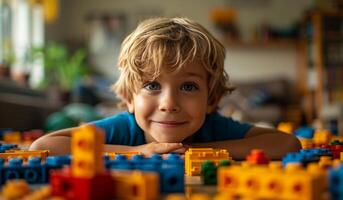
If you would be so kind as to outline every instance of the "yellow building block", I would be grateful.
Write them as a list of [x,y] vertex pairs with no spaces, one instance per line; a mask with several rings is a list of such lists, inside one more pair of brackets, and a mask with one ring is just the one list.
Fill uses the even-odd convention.
[[193,194],[190,198],[190,200],[210,200],[211,199],[209,195],[204,193],[195,193],[197,194]]
[[286,133],[291,134],[293,134],[295,128],[294,123],[290,122],[280,122],[277,127],[277,130],[279,130]]
[[31,157],[39,157],[43,160],[41,161],[45,161],[48,156],[50,151],[48,150],[8,150],[4,153],[0,153],[0,158],[4,158],[6,161],[11,158],[19,158],[17,157],[23,158],[24,161],[26,161]]
[[186,196],[184,194],[180,194],[174,193],[175,194],[170,194],[166,196],[165,200],[187,200]]
[[279,168],[273,168],[265,166],[236,166],[222,167],[218,169],[218,185],[217,187],[219,192],[229,193],[233,195],[241,196],[245,198],[270,199],[299,199],[299,197],[304,200],[315,200],[324,199],[323,195],[327,187],[327,182],[325,181],[326,175],[325,170],[318,165],[309,165],[309,169],[304,169],[300,166],[289,164],[286,170]]
[[34,191],[28,195],[23,198],[23,200],[41,200],[52,199],[50,198],[52,194],[52,190],[51,186],[45,186],[43,187],[38,189]]
[[2,189],[2,195],[4,198],[5,199],[9,200],[16,199],[20,199],[26,195],[30,193],[30,189],[28,183],[24,180],[16,179],[18,180],[12,180],[8,181]]
[[333,165],[333,161],[331,157],[329,156],[321,156],[319,162],[318,161],[319,166],[326,169],[332,167]]
[[304,149],[309,149],[313,148],[314,145],[313,144],[312,139],[298,138],[301,144],[303,150]]
[[212,161],[217,165],[222,160],[232,160],[232,159],[229,155],[228,151],[224,149],[203,148],[191,148],[186,151],[185,156],[185,174],[189,176],[200,175],[200,171],[201,165],[204,161],[208,160]]
[[112,170],[111,175],[114,181],[114,189],[115,199],[134,200],[154,200],[159,198],[159,175],[154,172],[146,172],[135,170],[131,171],[117,170]]
[[111,160],[115,158],[116,155],[123,155],[127,157],[129,160],[130,158],[131,160],[132,156],[137,155],[143,155],[142,153],[138,152],[105,152],[104,154],[105,156],[109,156],[109,157]]
[[315,132],[313,138],[313,142],[315,146],[325,145],[330,143],[332,135],[328,130],[319,130]]
[[81,177],[90,178],[99,173],[103,173],[105,170],[104,166],[103,153],[104,135],[103,131],[97,128],[96,126],[87,124],[82,126],[74,131],[73,130],[71,144],[72,156],[73,156],[71,168],[72,175],[76,177]]

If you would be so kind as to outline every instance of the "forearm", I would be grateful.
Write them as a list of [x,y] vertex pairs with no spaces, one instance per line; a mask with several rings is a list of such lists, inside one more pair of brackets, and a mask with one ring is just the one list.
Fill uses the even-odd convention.
[[70,154],[71,150],[70,144],[71,142],[71,138],[66,136],[50,136],[46,135],[38,139],[32,143],[29,149],[32,150],[48,150],[50,151],[50,155],[63,155]]
[[114,145],[106,144],[104,146],[104,152],[118,152],[122,153],[129,152],[136,152],[135,146],[118,145]]
[[237,140],[232,140],[222,141],[207,143],[198,143],[189,145],[192,147],[209,147],[216,148],[227,149],[231,157],[238,160],[243,160],[249,154],[252,149],[262,149],[270,159],[281,159],[285,155],[290,152],[298,151],[301,147],[299,141],[293,136],[286,134],[267,133],[267,134],[260,135]]

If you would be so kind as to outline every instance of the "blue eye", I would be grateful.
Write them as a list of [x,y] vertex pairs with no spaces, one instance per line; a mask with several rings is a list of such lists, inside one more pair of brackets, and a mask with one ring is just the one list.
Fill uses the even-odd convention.
[[144,87],[145,89],[150,90],[160,90],[161,88],[160,84],[156,82],[150,82],[144,85]]
[[199,89],[197,85],[193,83],[186,83],[181,86],[181,90],[187,91],[188,92],[195,91]]

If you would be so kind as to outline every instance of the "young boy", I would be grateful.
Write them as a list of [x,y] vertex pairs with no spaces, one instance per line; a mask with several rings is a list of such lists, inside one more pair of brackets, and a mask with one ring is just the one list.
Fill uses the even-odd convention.
[[[174,152],[183,153],[187,147],[207,147],[227,149],[232,157],[236,159],[242,159],[254,148],[262,149],[271,159],[279,159],[287,153],[300,150],[300,143],[294,136],[271,129],[255,127],[251,125],[234,121],[230,118],[222,117],[216,110],[220,97],[233,90],[228,84],[228,77],[224,69],[225,48],[207,30],[197,23],[185,18],[157,18],[143,21],[123,42],[118,64],[121,74],[113,89],[122,100],[128,111],[91,123],[103,129],[106,134],[105,152],[118,152],[132,151],[141,152],[145,154]],[[54,154],[63,154],[70,153],[70,134],[73,128],[51,133],[40,138],[31,145],[30,149],[49,149]]]

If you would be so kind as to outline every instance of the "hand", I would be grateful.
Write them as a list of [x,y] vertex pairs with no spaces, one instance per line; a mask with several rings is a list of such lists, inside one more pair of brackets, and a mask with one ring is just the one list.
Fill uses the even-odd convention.
[[182,143],[163,143],[154,142],[150,143],[134,147],[133,151],[141,152],[143,154],[149,156],[153,154],[159,154],[176,153],[183,154],[186,150]]

